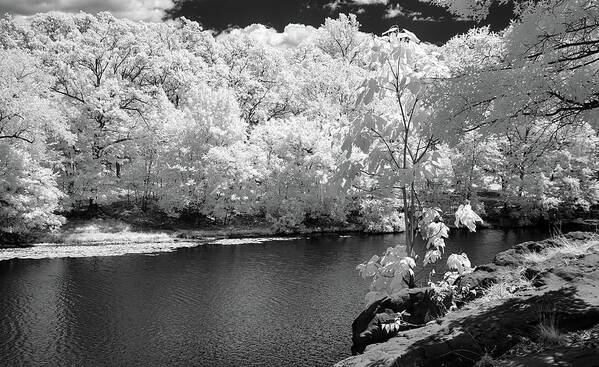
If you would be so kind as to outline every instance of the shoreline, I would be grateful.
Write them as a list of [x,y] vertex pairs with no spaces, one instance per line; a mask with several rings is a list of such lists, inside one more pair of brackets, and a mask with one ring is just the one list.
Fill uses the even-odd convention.
[[[148,226],[140,226],[117,219],[107,219],[98,218],[87,220],[72,220],[55,232],[41,232],[29,234],[28,239],[20,242],[0,242],[0,249],[7,248],[24,248],[34,246],[41,243],[52,243],[58,245],[85,245],[112,244],[124,242],[133,242],[154,241],[151,235],[165,235],[172,239],[194,241],[203,241],[212,239],[235,238],[282,237],[316,234],[392,234],[403,233],[403,230],[382,232],[368,231],[356,224],[336,225],[306,227],[296,230],[284,231],[277,231],[263,224],[249,225],[234,225],[226,227],[209,227],[194,229],[183,227],[166,228],[152,225]],[[528,225],[503,225],[493,221],[486,221],[477,225],[477,229],[499,229],[508,230],[532,228],[540,228],[553,225],[550,223],[540,223]],[[560,224],[567,227],[577,227],[573,230],[594,230],[599,228],[599,221],[590,221],[579,218]],[[445,222],[450,229],[458,229],[450,222]],[[131,229],[132,224],[137,229]]]
[[194,230],[185,229],[177,230],[162,230],[154,229],[142,231],[133,231],[125,223],[114,221],[96,221],[84,221],[80,226],[65,229],[58,232],[40,236],[38,240],[28,244],[18,245],[0,246],[0,262],[15,259],[47,259],[77,257],[102,257],[121,256],[131,254],[154,254],[171,252],[184,248],[190,248],[207,245],[246,245],[277,241],[289,241],[316,235],[333,235],[376,234],[362,231],[354,226],[338,226],[310,228],[300,231],[289,233],[277,233],[267,228],[259,227],[250,229],[238,227]]
[[[95,220],[73,221],[55,233],[44,234],[28,244],[17,245],[13,244],[7,245],[0,244],[0,261],[15,259],[30,259],[107,256],[121,256],[129,254],[147,254],[171,252],[181,248],[190,248],[205,245],[237,245],[292,240],[308,236],[321,235],[374,235],[403,233],[403,231],[389,232],[367,232],[355,225],[311,227],[285,233],[277,232],[266,226],[232,226],[224,228],[190,229],[166,229],[152,228],[131,231],[130,225],[120,220],[108,219],[93,219]],[[535,227],[540,229],[540,226],[507,227],[485,222],[479,229],[514,230]],[[574,221],[570,224],[578,226],[596,226],[596,223],[586,223],[582,221]]]
[[[356,354],[337,363],[335,367],[351,367],[411,365],[480,366],[520,366],[535,365],[535,351],[554,361],[561,360],[567,365],[591,366],[596,364],[572,363],[593,360],[588,357],[599,355],[599,347],[595,344],[599,337],[599,239],[598,233],[573,231],[559,237],[521,243],[497,254],[492,263],[477,266],[473,272],[462,274],[456,282],[456,289],[447,294],[448,303],[445,308],[434,302],[423,302],[432,288],[418,288],[408,289],[376,302],[360,314],[352,326],[354,347],[358,346]],[[397,320],[392,315],[406,311],[418,321],[409,327],[384,328]],[[431,312],[432,318],[420,317],[424,311]],[[452,309],[448,306],[452,297],[456,302]]]

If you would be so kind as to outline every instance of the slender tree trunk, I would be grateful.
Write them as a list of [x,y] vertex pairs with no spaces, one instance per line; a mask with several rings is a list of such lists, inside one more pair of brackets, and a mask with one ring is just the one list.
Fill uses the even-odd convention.
[[523,191],[525,174],[524,170],[520,170],[519,177],[520,180],[518,192],[518,197],[521,198],[522,198],[523,194]]
[[405,185],[402,188],[403,203],[404,219],[405,233],[406,249],[407,255],[411,255],[413,248],[413,242],[411,238],[411,232],[410,217],[408,201],[407,192]]

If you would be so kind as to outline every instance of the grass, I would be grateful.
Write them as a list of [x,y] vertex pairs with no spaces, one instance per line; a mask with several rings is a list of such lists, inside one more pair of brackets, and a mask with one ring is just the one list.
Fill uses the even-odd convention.
[[[574,258],[579,257],[588,253],[589,248],[599,243],[599,238],[591,241],[572,241],[563,236],[557,236],[553,239],[559,243],[559,247],[551,247],[539,252],[528,251],[522,255],[525,263],[541,265],[546,261],[557,256],[564,258],[565,262],[569,258]],[[515,292],[528,289],[533,289],[532,281],[523,276],[523,272],[526,267],[520,269],[506,275],[506,277],[499,282],[483,290],[483,295],[472,302],[476,305],[484,304],[491,301],[511,298]],[[547,326],[547,333],[551,332],[551,324],[543,325]]]
[[67,245],[104,245],[128,243],[157,243],[172,242],[174,238],[170,235],[162,232],[137,232],[132,230],[129,224],[116,220],[97,219],[83,222],[75,221],[68,224],[58,232],[54,238],[50,238],[48,242],[58,242]]
[[[277,232],[264,224],[241,224],[237,226],[225,227],[218,227],[199,229],[174,229],[166,230],[133,228],[129,223],[116,219],[94,219],[92,220],[74,220],[69,222],[56,233],[48,234],[36,242],[61,243],[72,245],[96,245],[122,243],[139,243],[150,242],[159,243],[176,239],[186,241],[201,241],[222,238],[258,238],[275,236]],[[298,234],[329,233],[342,233],[356,231],[355,227],[351,226],[341,227],[331,226],[318,228],[306,228],[302,231],[298,231]]]
[[568,341],[567,337],[559,331],[555,325],[549,324],[539,324],[536,328],[537,335],[539,344],[546,346],[563,346],[567,345]]
[[[264,223],[260,224],[243,223],[226,227],[212,227],[201,229],[178,228],[164,229],[140,227],[119,219],[109,218],[97,218],[93,219],[76,219],[70,220],[63,226],[55,232],[44,233],[38,236],[26,246],[11,246],[15,247],[28,247],[41,245],[66,246],[95,246],[164,244],[185,242],[204,243],[221,239],[230,239],[222,240],[222,244],[260,243],[266,241],[265,237],[271,240],[294,239],[286,234],[281,237],[272,237],[277,234],[271,227],[267,227]],[[345,227],[310,227],[298,232],[298,234],[333,233],[346,233],[356,231],[358,229],[350,225]],[[244,240],[232,240],[232,238],[242,239]]]
[[472,300],[473,305],[478,306],[489,302],[511,298],[515,292],[533,288],[532,282],[524,277],[520,271],[516,273],[510,274],[499,282],[483,290],[483,295],[473,301]]
[[474,367],[494,367],[499,366],[499,365],[498,361],[489,354],[485,352],[481,357],[474,365]]
[[165,233],[145,233],[126,231],[111,233],[90,231],[88,232],[71,234],[65,237],[64,243],[70,245],[79,245],[83,244],[90,245],[102,245],[120,243],[145,243],[149,242],[153,243],[168,242],[172,242],[173,238],[169,235]]
[[540,252],[536,252],[528,251],[522,255],[525,262],[535,264],[541,263],[554,257],[559,256],[566,258],[573,258],[581,256],[587,253],[589,248],[599,243],[599,238],[589,241],[572,241],[562,236],[554,237],[554,240],[558,241],[560,245],[559,247],[552,247]]
[[555,307],[551,308],[547,307],[541,307],[538,312],[539,323],[535,328],[535,333],[538,339],[539,344],[546,347],[561,346],[567,345],[569,341],[566,335],[559,330],[557,323],[557,315]]

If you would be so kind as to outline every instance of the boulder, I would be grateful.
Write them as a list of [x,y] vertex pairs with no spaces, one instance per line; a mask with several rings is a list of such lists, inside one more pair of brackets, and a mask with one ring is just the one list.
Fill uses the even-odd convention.
[[497,272],[498,266],[491,264],[479,266],[473,272],[466,274],[460,276],[456,281],[456,285],[458,290],[466,288],[471,289],[483,288],[487,288],[498,282],[501,274],[498,270]]
[[386,342],[369,346],[362,355],[349,358],[336,365],[341,367],[392,366],[471,366],[475,358],[479,358],[487,351],[493,351],[493,355],[501,355],[519,343],[524,338],[535,334],[536,327],[539,323],[539,307],[551,307],[564,332],[587,329],[599,323],[599,309],[596,297],[596,289],[591,293],[580,292],[584,289],[556,277],[557,283],[505,300],[496,300],[476,308],[467,308],[451,313],[437,323],[430,323],[420,328],[402,332],[400,336],[390,339]]
[[550,248],[561,247],[561,241],[553,239],[547,239],[542,241],[530,241],[519,244],[508,250],[498,253],[495,257],[493,263],[498,266],[511,266],[513,267],[525,265],[524,255],[528,253],[538,253]]
[[542,241],[530,241],[519,244],[513,247],[517,252],[521,254],[528,252],[540,252],[546,249],[551,248],[558,247],[562,244],[557,240],[551,239],[547,239]]
[[492,264],[485,264],[477,266],[476,265],[475,271],[485,271],[491,273],[499,271],[497,270],[502,270],[497,265],[490,263]]
[[540,274],[543,273],[543,269],[537,266],[534,266],[526,268],[523,274],[525,278],[529,280],[533,280],[539,277]]
[[[356,353],[361,353],[338,363],[339,367],[394,366],[471,366],[485,353],[490,353],[510,366],[547,365],[543,361],[552,361],[552,365],[599,366],[596,357],[599,353],[596,342],[591,345],[577,345],[570,336],[568,345],[558,351],[551,348],[526,355],[515,355],[510,352],[519,350],[516,346],[538,338],[538,326],[548,317],[555,320],[560,333],[582,334],[585,329],[599,328],[599,245],[593,245],[586,254],[566,257],[556,256],[526,269],[524,275],[535,283],[536,288],[517,291],[507,298],[488,301],[475,307],[464,307],[432,322],[426,322],[444,314],[448,305],[440,301],[440,297],[431,288],[416,288],[403,290],[397,294],[379,301],[375,307],[364,312],[368,334],[354,334],[354,345]],[[536,243],[523,243],[498,255],[493,264],[478,267],[474,272],[461,276],[457,285],[475,288],[500,280],[503,275],[514,271],[513,264],[523,264],[522,255],[528,251],[535,252],[560,245],[560,241],[547,240]],[[390,323],[395,323],[397,317],[401,317],[402,321],[411,320],[419,328],[396,330],[392,333],[384,333]],[[567,239],[587,242],[596,238],[594,234],[575,232],[567,235]]]
[[547,350],[523,356],[514,357],[502,360],[502,366],[511,367],[537,367],[556,366],[597,367],[599,363],[597,362],[599,354],[599,348],[588,347],[566,348],[558,348],[551,350]]
[[597,240],[597,235],[592,232],[588,232],[575,231],[567,233],[563,237],[569,240],[588,241]]
[[500,266],[519,266],[523,265],[523,259],[521,253],[514,249],[510,249],[505,251],[498,253],[495,257],[493,261],[494,264]]
[[[453,294],[449,292],[438,294],[433,288],[425,287],[423,288],[407,288],[389,297],[384,298],[373,303],[356,318],[352,324],[352,339],[353,343],[351,350],[353,355],[363,352],[367,345],[383,342],[394,336],[399,332],[423,325],[429,321],[445,315],[453,300]],[[394,323],[398,318],[402,321],[394,327],[391,332],[383,326]]]

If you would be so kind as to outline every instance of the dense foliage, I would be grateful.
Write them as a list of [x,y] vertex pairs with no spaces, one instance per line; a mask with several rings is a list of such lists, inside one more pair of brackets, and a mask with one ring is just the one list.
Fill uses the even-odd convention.
[[[390,30],[388,38],[375,54],[374,63],[381,63],[379,76],[368,79],[358,101],[372,106],[356,116],[346,149],[351,156],[352,146],[358,146],[365,156],[349,167],[348,172],[369,174],[379,186],[401,190],[406,226],[406,246],[389,247],[382,257],[375,256],[357,267],[364,277],[373,279],[366,300],[370,302],[414,284],[415,252],[412,245],[418,232],[425,242],[424,265],[440,260],[450,230],[443,222],[440,208],[431,208],[430,198],[437,201],[456,192],[466,199],[476,198],[475,189],[496,187],[503,195],[505,205],[510,201],[525,206],[524,212],[530,215],[533,207],[546,214],[557,209],[587,210],[597,202],[597,169],[588,158],[596,157],[597,137],[593,128],[597,122],[599,57],[599,28],[597,22],[597,4],[593,1],[548,1],[515,3],[518,19],[501,34],[492,34],[486,29],[476,29],[454,38],[438,49],[422,46],[414,35],[406,31]],[[486,16],[493,1],[437,0],[440,4],[461,15],[480,19]],[[469,202],[457,208],[455,226],[463,224],[472,230],[481,218],[473,211]],[[457,275],[469,270],[471,265],[466,255],[452,254],[447,264]],[[432,195],[429,184],[438,179],[445,180],[443,196]],[[450,278],[456,279],[450,271],[440,284],[451,289]],[[451,170],[445,170],[441,162],[444,154],[449,157]],[[383,102],[389,93],[393,97],[380,109],[371,101]]]
[[[291,46],[269,42],[257,33],[239,29],[216,37],[186,19],[165,23],[147,23],[118,19],[110,15],[45,13],[21,21],[7,17],[0,20],[0,232],[13,233],[59,226],[62,220],[56,213],[124,201],[138,211],[157,210],[171,216],[201,216],[224,224],[239,216],[261,217],[280,231],[296,230],[309,223],[344,223],[351,220],[372,231],[407,229],[410,242],[419,234],[431,245],[425,262],[440,257],[442,237],[426,233],[469,199],[475,212],[486,213],[478,194],[495,191],[502,206],[517,205],[542,217],[558,210],[589,210],[599,199],[597,175],[598,46],[597,5],[592,1],[546,0],[532,4],[518,3],[518,20],[500,34],[477,28],[439,47],[420,42],[414,34],[396,29],[379,36],[362,33],[353,14],[325,20],[321,27]],[[463,15],[481,17],[491,2],[437,2]],[[457,222],[471,227],[474,216],[468,204]]]

